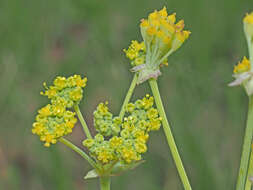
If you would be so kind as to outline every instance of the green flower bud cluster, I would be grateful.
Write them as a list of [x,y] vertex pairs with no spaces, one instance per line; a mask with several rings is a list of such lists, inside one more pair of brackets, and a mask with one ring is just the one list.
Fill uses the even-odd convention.
[[128,164],[141,160],[142,158],[141,154],[145,153],[147,150],[147,146],[146,144],[149,137],[149,131],[159,130],[161,123],[161,117],[159,117],[158,112],[153,106],[154,102],[154,98],[148,95],[140,100],[138,100],[134,103],[129,103],[126,108],[127,114],[122,123],[118,117],[113,117],[109,111],[106,103],[100,103],[94,113],[94,122],[96,129],[98,133],[94,139],[87,139],[83,141],[83,145],[88,148],[91,156],[98,162],[102,164],[108,164],[119,161]]
[[51,104],[49,104],[39,110],[34,123],[33,124],[32,133],[38,135],[41,141],[45,142],[44,145],[48,148],[51,144],[55,144],[59,138],[64,136],[72,132],[72,129],[77,121],[76,117],[74,112],[66,110],[79,103],[83,96],[82,94],[83,92],[82,88],[86,87],[87,78],[82,79],[80,75],[75,75],[67,78],[58,76],[54,81],[54,85],[49,87],[44,83],[46,90],[45,92],[41,92],[42,95],[47,96],[51,100]]
[[108,110],[107,104],[108,106],[108,102],[104,103],[100,103],[97,107],[97,108],[94,112],[94,126],[96,130],[104,136],[118,135],[119,131],[120,133],[120,128],[121,122],[118,116],[113,118],[112,112],[111,114]]

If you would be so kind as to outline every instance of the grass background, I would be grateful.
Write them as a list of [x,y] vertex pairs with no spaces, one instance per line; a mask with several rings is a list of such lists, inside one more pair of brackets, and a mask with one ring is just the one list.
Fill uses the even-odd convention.
[[[141,40],[138,24],[141,19],[154,9],[159,9],[166,5],[170,13],[177,12],[177,18],[185,20],[186,28],[192,31],[190,38],[176,53],[169,57],[169,67],[162,69],[163,75],[158,79],[168,118],[173,127],[173,132],[194,190],[220,190],[233,189],[235,185],[241,151],[247,107],[247,97],[242,88],[228,88],[227,84],[232,80],[231,74],[233,65],[247,54],[246,41],[243,32],[242,19],[245,13],[253,9],[253,2],[249,0],[214,0],[210,1],[202,0],[152,0],[129,0],[125,1],[111,0],[46,0],[40,1],[26,0],[22,1],[14,0],[0,0],[0,7],[0,190],[44,190],[95,189],[99,188],[97,180],[84,181],[83,177],[90,168],[80,157],[60,144],[53,146],[49,149],[45,148],[36,136],[31,135],[31,129],[37,109],[46,103],[47,99],[39,95],[43,81],[51,82],[56,75],[71,75],[75,73],[88,76],[88,85],[85,91],[85,97],[81,104],[81,109],[90,126],[92,126],[92,112],[100,101],[108,100],[112,111],[117,114],[130,83],[132,75],[129,71],[130,66],[122,51],[134,39]],[[145,156],[146,162],[135,170],[113,178],[112,189],[119,189],[123,190],[138,189],[153,190],[182,189],[178,175],[166,143],[162,130],[152,134],[149,143],[149,151]],[[81,129],[77,126],[69,138],[80,146],[83,139]],[[150,91],[148,84],[142,84],[136,90],[133,98],[142,96]]]

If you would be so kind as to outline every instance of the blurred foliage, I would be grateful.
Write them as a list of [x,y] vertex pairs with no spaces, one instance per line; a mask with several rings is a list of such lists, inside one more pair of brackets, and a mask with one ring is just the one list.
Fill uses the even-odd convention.
[[[42,107],[47,100],[38,94],[42,89],[42,81],[50,82],[56,75],[64,75],[68,76],[74,73],[88,76],[88,85],[85,92],[85,97],[81,107],[87,121],[92,127],[92,112],[100,101],[108,100],[114,113],[118,113],[122,102],[131,80],[132,74],[127,70],[131,67],[123,54],[122,49],[128,46],[132,39],[141,39],[138,25],[141,18],[145,17],[152,9],[159,9],[165,5],[172,12],[177,12],[178,17],[185,20],[186,28],[192,31],[191,37],[178,51],[169,58],[169,67],[162,69],[163,74],[159,80],[160,89],[179,149],[193,187],[195,190],[233,189],[235,184],[239,165],[247,106],[247,98],[242,88],[228,88],[227,84],[232,80],[232,66],[247,54],[246,41],[243,34],[242,19],[245,13],[253,9],[253,2],[249,0],[215,0],[211,1],[203,0],[152,0],[129,0],[125,1],[111,0],[53,0],[34,1],[0,0],[0,108],[0,189],[17,190],[41,190],[98,189],[98,180],[83,181],[83,177],[90,168],[87,162],[83,162],[81,158],[70,150],[59,144],[48,149],[43,147],[42,143],[36,137],[31,134],[31,126],[38,108]],[[149,143],[149,152],[145,155],[146,163],[135,170],[113,178],[112,189],[138,189],[153,190],[182,189],[181,184],[163,134],[162,130],[157,134],[152,134]],[[76,127],[73,134],[69,138],[80,146],[83,138],[80,128]],[[135,97],[139,97],[150,91],[148,84],[142,84],[135,90]]]

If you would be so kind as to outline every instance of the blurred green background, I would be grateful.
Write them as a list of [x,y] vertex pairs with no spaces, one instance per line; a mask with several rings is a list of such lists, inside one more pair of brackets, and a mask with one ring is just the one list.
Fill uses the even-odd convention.
[[[170,13],[177,12],[177,18],[185,20],[186,28],[192,31],[190,38],[176,53],[169,57],[169,67],[161,69],[163,74],[159,79],[159,83],[167,114],[172,126],[175,137],[193,188],[197,190],[220,190],[233,189],[235,185],[239,163],[247,109],[247,98],[242,88],[228,88],[227,84],[232,80],[232,66],[248,52],[243,32],[242,19],[245,13],[253,9],[253,2],[249,0],[190,0],[137,0],[120,1],[116,0],[46,0],[40,1],[26,0],[22,1],[14,0],[0,0],[0,7],[0,190],[56,190],[85,189],[94,190],[99,188],[97,180],[84,181],[83,177],[90,168],[87,162],[83,161],[79,156],[59,143],[49,149],[44,147],[37,137],[31,134],[32,125],[37,109],[41,107],[47,102],[46,98],[39,95],[43,81],[51,82],[56,75],[63,75],[68,76],[75,73],[84,75],[88,77],[88,85],[85,91],[85,98],[81,104],[81,109],[90,126],[92,126],[92,112],[100,101],[108,100],[112,111],[117,114],[130,83],[132,75],[129,71],[129,62],[124,56],[122,49],[128,46],[132,39],[141,40],[139,29],[139,21],[154,9],[159,9],[166,5]],[[149,143],[149,151],[145,156],[146,162],[135,170],[113,178],[112,189],[131,190],[143,189],[148,190],[172,190],[183,189],[164,137],[162,130],[152,133]],[[83,136],[78,125],[69,139],[80,146]],[[136,90],[133,99],[150,92],[148,84],[141,84]]]

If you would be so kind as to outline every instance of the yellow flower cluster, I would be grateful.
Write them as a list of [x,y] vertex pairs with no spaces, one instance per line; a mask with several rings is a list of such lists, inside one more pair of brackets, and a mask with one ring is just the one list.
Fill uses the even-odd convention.
[[245,56],[241,62],[238,62],[238,64],[234,66],[234,71],[233,69],[234,74],[239,74],[249,71],[251,67],[250,62]]
[[33,124],[32,133],[40,136],[40,140],[43,141],[45,146],[48,147],[52,144],[55,144],[59,138],[64,136],[72,132],[72,129],[77,121],[76,116],[75,118],[75,113],[68,110],[66,110],[74,105],[79,103],[83,96],[82,94],[83,92],[82,88],[86,87],[87,78],[82,79],[80,75],[75,75],[67,78],[58,76],[54,81],[52,86],[49,87],[44,83],[46,90],[45,92],[41,92],[42,95],[47,96],[51,100],[51,104],[49,104],[42,108],[38,111],[38,115],[36,116],[36,120]]
[[50,144],[55,144],[57,141],[57,139],[72,132],[72,129],[77,121],[75,117],[75,113],[70,111],[67,111],[66,108],[60,105],[53,105],[49,104],[42,108],[38,111],[38,115],[36,116],[36,120],[33,124],[32,133],[37,135],[40,136],[40,140],[43,141],[45,146],[49,148]]
[[137,66],[145,63],[146,55],[145,57],[146,52],[145,45],[144,47],[144,42],[139,43],[138,41],[134,40],[132,40],[130,45],[128,49],[124,49],[123,51],[125,52],[127,59],[128,57],[131,61],[131,65],[133,66]]
[[178,49],[190,35],[190,31],[184,29],[185,24],[183,20],[176,22],[176,14],[168,15],[166,8],[164,8],[158,11],[156,10],[149,14],[148,18],[141,20],[140,26],[143,42],[139,43],[137,41],[133,41],[128,49],[124,51],[127,57],[131,60],[131,65],[134,67],[130,70],[134,72],[139,72],[137,84],[141,83],[151,78],[156,78],[161,74],[160,70],[160,66],[164,65],[168,65],[167,60],[168,56]]
[[147,44],[147,48],[155,48],[156,45],[158,49],[167,51],[171,49],[175,50],[180,47],[183,42],[189,37],[190,33],[190,32],[186,30],[182,30],[184,29],[184,21],[182,20],[176,23],[176,15],[175,13],[170,15],[169,16],[165,7],[159,11],[155,11],[149,14],[148,18],[146,19],[142,19],[140,24],[141,30],[142,35],[145,43]]
[[[126,57],[130,59],[131,62],[130,63],[132,67],[140,65],[145,64],[146,58],[146,50],[144,44],[144,42],[139,43],[138,41],[134,40],[133,40],[128,48],[123,50],[125,53]],[[167,66],[168,65],[167,60],[164,60],[164,62],[162,64]]]
[[[118,117],[113,117],[111,113],[108,110],[107,104],[102,103],[98,105],[97,109],[94,113],[94,122],[98,133],[94,139],[87,139],[83,141],[83,145],[88,148],[91,156],[95,158],[99,163],[104,164],[108,164],[112,162],[119,161],[128,164],[138,161],[142,159],[141,155],[147,151],[147,146],[146,144],[149,137],[149,131],[159,130],[161,123],[161,119],[158,114],[158,111],[153,107],[154,101],[153,97],[147,96],[140,100],[138,100],[134,103],[129,103],[127,106],[127,112],[128,116],[124,118],[122,123]],[[107,137],[106,139],[103,137]]]
[[41,92],[42,95],[46,96],[50,99],[51,99],[52,104],[60,104],[64,106],[65,107],[70,108],[79,103],[83,96],[83,88],[86,86],[87,78],[82,79],[80,75],[75,75],[67,78],[58,76],[54,81],[52,86],[47,87],[46,83],[44,83],[46,90],[45,92]]

